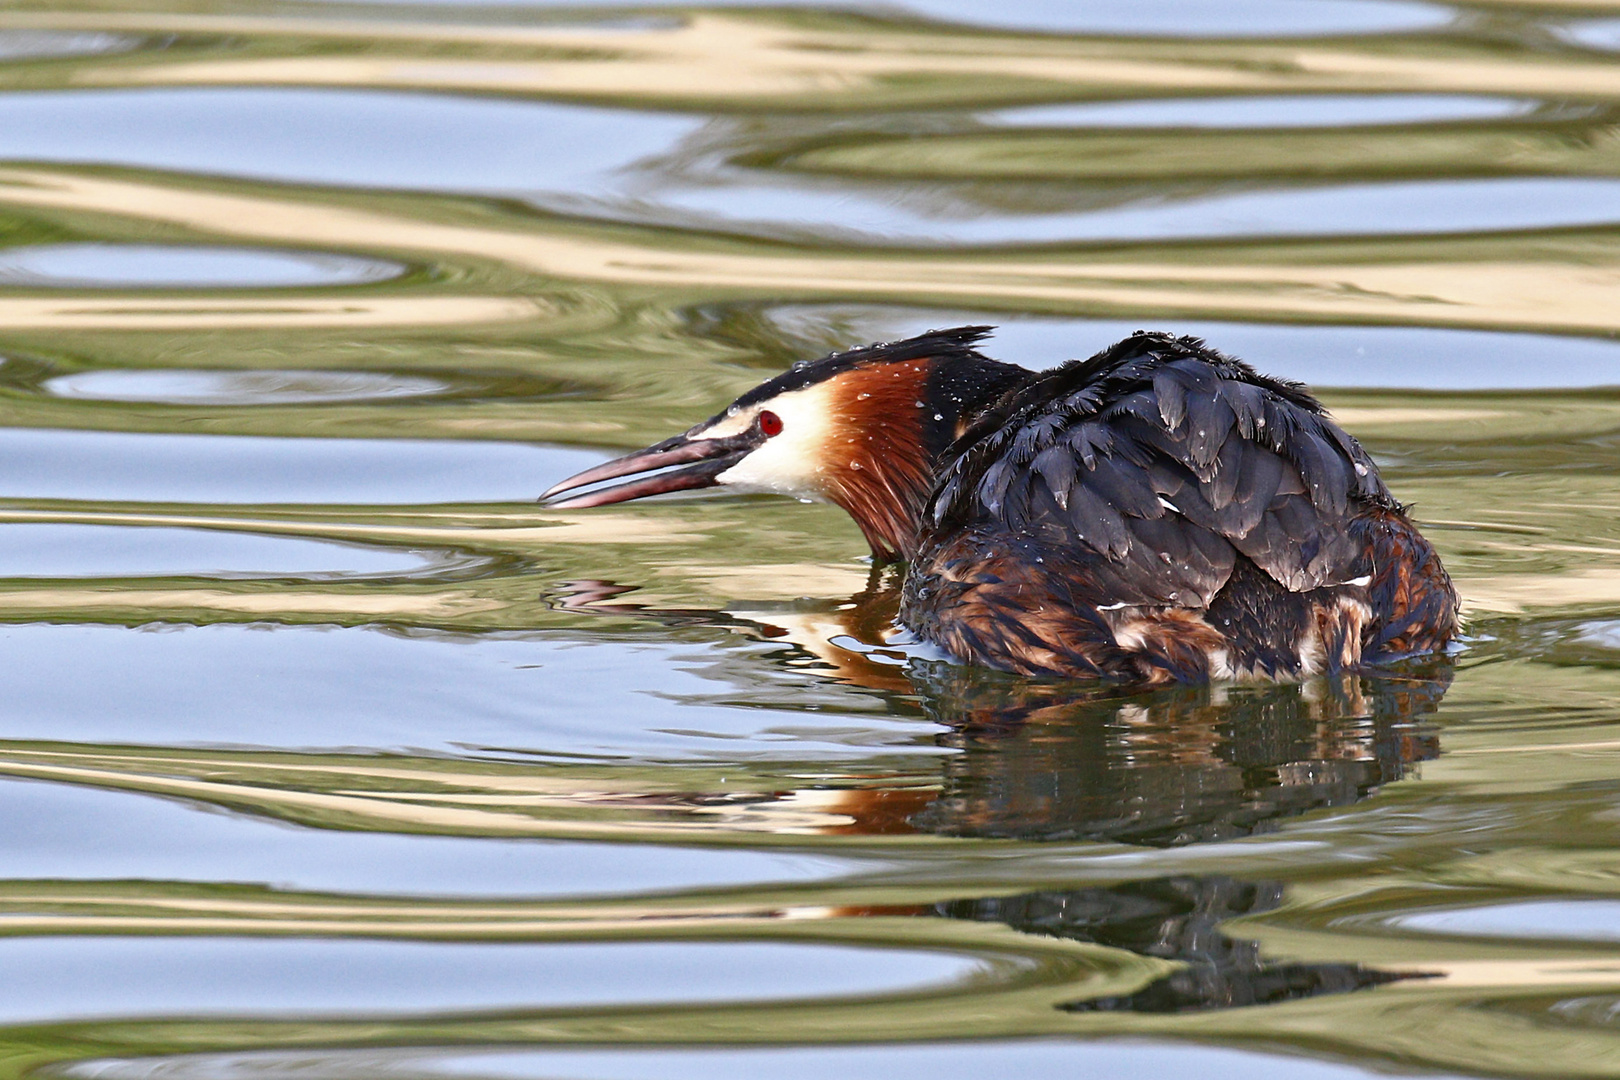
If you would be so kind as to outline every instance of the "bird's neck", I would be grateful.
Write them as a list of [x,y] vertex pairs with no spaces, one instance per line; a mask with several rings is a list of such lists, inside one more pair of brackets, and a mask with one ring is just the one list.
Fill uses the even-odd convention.
[[827,498],[847,511],[864,534],[877,562],[910,559],[915,554],[921,520],[938,472],[958,437],[977,415],[1030,374],[1027,370],[974,355],[891,362],[851,373],[839,380],[826,462]]

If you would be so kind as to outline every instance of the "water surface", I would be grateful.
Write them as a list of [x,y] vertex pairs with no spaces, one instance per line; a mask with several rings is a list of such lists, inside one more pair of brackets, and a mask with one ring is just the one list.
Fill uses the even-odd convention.
[[[1382,2],[833,5],[56,1],[0,11],[0,807],[13,826],[0,841],[0,1043],[17,1076],[166,1077],[1203,1076],[1612,1076],[1620,1074],[1620,477],[1620,70],[1612,4]],[[1382,677],[1129,695],[973,673],[891,643],[898,575],[872,569],[855,526],[829,507],[706,494],[569,514],[533,502],[558,477],[684,428],[798,358],[962,322],[999,324],[990,354],[1042,368],[1087,355],[1140,326],[1197,334],[1277,375],[1309,381],[1370,450],[1444,556],[1467,605],[1465,649]]]

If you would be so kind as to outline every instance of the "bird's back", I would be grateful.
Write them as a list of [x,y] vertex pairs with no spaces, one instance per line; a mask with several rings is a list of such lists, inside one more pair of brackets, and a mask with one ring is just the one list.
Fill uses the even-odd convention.
[[1092,358],[1029,377],[980,414],[948,453],[934,488],[907,581],[901,617],[908,626],[964,659],[1027,674],[1107,677],[1132,682],[1225,678],[1294,678],[1442,647],[1455,632],[1456,595],[1436,556],[1388,492],[1368,454],[1298,385],[1265,377],[1191,338],[1139,333]]

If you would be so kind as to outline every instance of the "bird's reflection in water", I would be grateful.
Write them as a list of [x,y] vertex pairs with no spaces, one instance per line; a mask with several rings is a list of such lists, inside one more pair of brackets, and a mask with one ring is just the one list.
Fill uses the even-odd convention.
[[1022,932],[1101,944],[1184,964],[1179,970],[1131,994],[1078,1000],[1061,1006],[1071,1012],[1123,1011],[1173,1013],[1250,1006],[1362,989],[1412,976],[1345,963],[1283,963],[1264,960],[1256,943],[1226,936],[1219,928],[1228,919],[1267,911],[1281,904],[1284,886],[1277,882],[1243,882],[1220,876],[1177,876],[1107,887],[955,901],[937,905],[937,913],[945,917],[1004,924]]
[[[909,819],[918,831],[961,836],[1057,840],[1089,839],[1168,847],[1265,832],[1306,811],[1354,803],[1439,751],[1436,736],[1418,726],[1443,695],[1449,675],[1442,665],[1401,677],[1346,677],[1299,686],[1186,687],[1120,700],[1096,699],[1060,685],[1033,683],[942,664],[913,666],[911,672],[930,714],[948,728],[940,740],[962,751],[945,759],[942,791]],[[1180,970],[1129,995],[1084,999],[1063,1006],[1070,1011],[1182,1012],[1249,1006],[1362,989],[1410,976],[1349,963],[1289,963],[1266,960],[1255,942],[1227,937],[1219,928],[1229,920],[1280,906],[1285,888],[1277,881],[1245,882],[1222,876],[1177,876],[1110,886],[951,901],[934,906],[933,915],[1002,923],[1020,931],[1106,945],[1184,964]]]
[[1347,676],[1300,685],[1177,688],[1128,698],[1086,698],[1084,689],[1012,679],[953,665],[929,664],[909,669],[929,714],[948,729],[939,741],[962,752],[945,759],[943,791],[911,820],[920,831],[958,836],[1056,840],[1090,839],[1166,847],[1236,837],[1275,829],[1283,819],[1320,808],[1352,804],[1383,784],[1400,779],[1409,765],[1438,754],[1437,738],[1418,725],[1446,689],[1445,673],[1379,678]]
[[[848,603],[728,612],[658,611],[614,601],[624,589],[601,582],[576,583],[568,607],[721,624],[774,641],[792,642],[832,679],[915,700],[942,729],[937,742],[959,752],[944,757],[939,788],[860,788],[836,805],[848,823],[827,830],[856,836],[904,832],[1035,841],[1097,841],[1168,847],[1260,834],[1306,812],[1354,803],[1439,753],[1438,737],[1423,721],[1436,709],[1450,682],[1450,662],[1435,656],[1404,670],[1315,680],[1301,685],[1183,686],[1142,694],[1094,684],[1024,679],[949,663],[906,658],[885,643],[896,600],[892,581],[876,573],[870,586]],[[906,910],[913,914],[1002,923],[1020,931],[1103,944],[1185,964],[1181,970],[1130,995],[1072,1002],[1069,1011],[1179,1012],[1253,1005],[1361,989],[1409,976],[1349,964],[1269,962],[1255,944],[1221,934],[1222,922],[1279,906],[1284,885],[1273,881],[1244,882],[1221,876],[1181,876],[1009,897],[967,898]]]

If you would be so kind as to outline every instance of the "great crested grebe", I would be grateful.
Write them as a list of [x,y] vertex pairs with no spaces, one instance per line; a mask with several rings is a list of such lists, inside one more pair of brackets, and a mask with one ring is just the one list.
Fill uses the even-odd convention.
[[852,515],[879,561],[907,560],[899,622],[960,660],[1026,675],[1095,678],[1138,685],[1213,679],[1290,680],[1353,669],[1444,648],[1457,632],[1457,596],[1439,558],[1388,491],[1370,457],[1301,385],[1267,377],[1191,338],[1141,331],[1090,358],[1040,373],[989,359],[973,347],[991,328],[969,325],[795,364],[681,435],[579,473],[548,490],[546,500],[594,483],[632,476],[639,478],[549,503],[555,509],[594,507],[683,489],[722,486],[833,502]]

